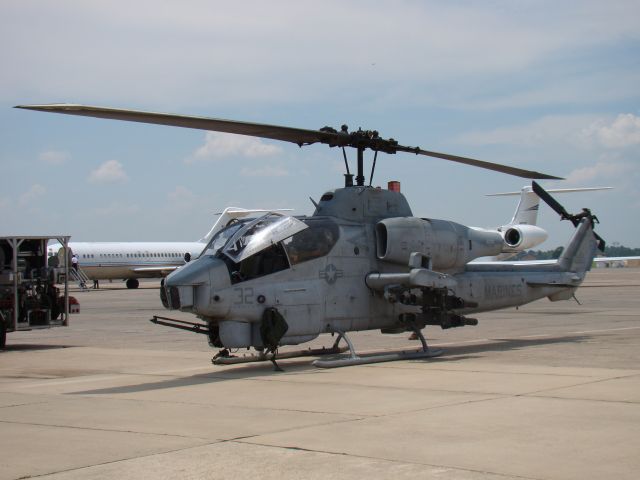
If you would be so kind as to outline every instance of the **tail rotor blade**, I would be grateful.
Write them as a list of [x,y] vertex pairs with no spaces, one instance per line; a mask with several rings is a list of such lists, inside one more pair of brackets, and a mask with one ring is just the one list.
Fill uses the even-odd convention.
[[[581,219],[586,217],[591,219],[592,225],[594,223],[598,223],[597,217],[591,213],[590,209],[583,209],[582,213],[573,215],[568,213],[566,209],[558,202],[545,190],[536,182],[532,181],[532,190],[537,195],[564,219],[570,220],[576,228],[577,227]],[[598,249],[604,252],[606,244],[605,240],[596,233],[594,231],[593,233],[598,242]]]
[[[571,219],[572,216],[568,213],[564,207],[558,202],[545,190],[536,182],[534,180],[532,183],[532,188],[535,193],[557,213],[561,216],[562,219]],[[576,224],[577,223],[572,221],[575,227]]]
[[604,253],[605,251],[606,243],[604,239],[596,233],[594,231],[594,234],[596,238],[598,241],[598,249],[602,252]]

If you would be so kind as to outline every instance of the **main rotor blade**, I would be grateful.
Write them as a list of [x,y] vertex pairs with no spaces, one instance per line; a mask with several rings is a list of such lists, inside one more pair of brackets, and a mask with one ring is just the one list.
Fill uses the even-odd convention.
[[373,150],[394,154],[399,151],[439,158],[490,170],[530,179],[562,179],[551,175],[471,158],[423,150],[418,147],[410,147],[399,145],[395,140],[380,138],[377,132],[359,130],[355,132],[338,131],[326,127],[320,130],[312,130],[256,123],[213,118],[149,112],[72,104],[50,104],[46,105],[21,105],[16,108],[65,114],[173,126],[244,135],[290,142],[301,146],[316,143],[323,143],[335,148],[348,146],[364,150],[368,148]]
[[563,178],[550,175],[534,171],[522,169],[516,167],[479,160],[471,158],[458,156],[444,153],[429,151],[417,148],[398,146],[398,150],[447,160],[478,167],[524,178],[535,179],[549,179],[562,180]]
[[338,134],[316,130],[309,130],[280,126],[213,118],[141,111],[90,106],[74,104],[48,104],[46,105],[21,105],[16,108],[72,115],[145,123],[238,134],[291,142],[299,145],[316,143],[317,142],[330,143]]

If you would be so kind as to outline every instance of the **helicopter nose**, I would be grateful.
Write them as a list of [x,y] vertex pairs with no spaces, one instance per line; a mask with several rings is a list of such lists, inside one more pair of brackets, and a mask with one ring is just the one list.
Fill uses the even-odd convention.
[[208,309],[214,291],[230,284],[228,269],[223,261],[211,256],[204,256],[183,266],[166,277],[161,292],[163,303],[168,309],[185,311],[197,314],[209,314]]

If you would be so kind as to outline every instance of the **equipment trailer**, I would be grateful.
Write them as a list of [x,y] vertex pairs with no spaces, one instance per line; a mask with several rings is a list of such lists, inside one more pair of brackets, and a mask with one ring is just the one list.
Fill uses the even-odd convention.
[[[56,239],[67,251],[70,236],[1,236],[0,241],[0,348],[5,348],[7,332],[48,328],[58,326],[67,326],[69,322],[68,266],[49,265],[47,254],[47,243],[49,239]],[[55,282],[64,277],[64,290],[62,294]]]

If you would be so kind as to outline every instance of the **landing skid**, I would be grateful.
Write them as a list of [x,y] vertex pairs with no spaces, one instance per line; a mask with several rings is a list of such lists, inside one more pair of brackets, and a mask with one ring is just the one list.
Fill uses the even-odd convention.
[[302,350],[278,353],[277,356],[272,352],[239,356],[221,355],[217,355],[212,358],[212,363],[216,365],[230,365],[255,362],[272,361],[276,359],[284,359],[337,354],[347,351],[349,347],[339,347],[334,344],[332,348],[321,347],[323,348]]
[[[257,362],[271,361],[277,371],[281,371],[275,360],[283,359],[342,354],[348,350],[350,353],[348,358],[318,359],[311,363],[317,368],[331,368],[387,362],[399,360],[407,360],[436,357],[444,352],[438,349],[429,348],[421,331],[417,328],[413,331],[422,344],[422,350],[414,351],[407,351],[385,354],[377,354],[360,357],[356,353],[352,343],[344,331],[336,331],[338,337],[331,348],[310,349],[278,353],[268,352],[239,356],[231,356],[228,350],[224,349],[211,359],[214,365],[230,365]],[[339,347],[339,343],[343,338],[348,346]]]
[[349,358],[319,359],[314,361],[313,365],[319,368],[335,368],[349,366],[379,363],[400,360],[406,360],[435,357],[440,355],[444,352],[439,349],[432,349],[428,347],[426,340],[420,330],[416,328],[414,332],[421,341],[422,345],[422,350],[417,351],[401,352],[385,354],[377,354],[361,357],[357,355],[351,342],[344,332],[336,332],[340,334],[338,341],[343,337],[349,346],[350,354]]

